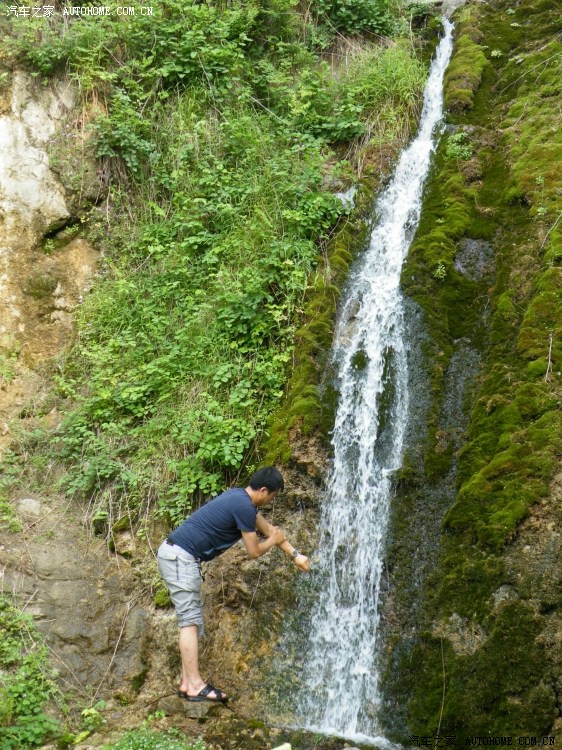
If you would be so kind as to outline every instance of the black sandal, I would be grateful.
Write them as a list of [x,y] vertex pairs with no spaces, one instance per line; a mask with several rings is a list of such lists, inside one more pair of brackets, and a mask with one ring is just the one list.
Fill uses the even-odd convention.
[[[221,703],[226,704],[228,701],[228,696],[222,697],[222,691],[214,687],[211,683],[207,683],[196,696],[190,696],[184,691],[177,690],[178,697],[185,699],[191,702],[198,702],[207,701],[215,703]],[[215,693],[216,697],[210,697],[209,693]]]

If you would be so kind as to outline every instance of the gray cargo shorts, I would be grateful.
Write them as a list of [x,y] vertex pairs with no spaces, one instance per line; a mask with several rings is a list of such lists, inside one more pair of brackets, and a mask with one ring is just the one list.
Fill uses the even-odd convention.
[[198,560],[178,545],[171,545],[164,541],[160,546],[157,553],[158,566],[162,577],[168,589],[175,608],[179,628],[197,625],[199,636],[203,636],[204,628],[201,606],[201,595],[200,591],[202,579]]

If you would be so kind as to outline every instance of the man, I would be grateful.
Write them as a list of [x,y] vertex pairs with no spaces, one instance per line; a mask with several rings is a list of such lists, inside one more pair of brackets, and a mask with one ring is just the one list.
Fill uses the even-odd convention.
[[[199,673],[198,658],[198,636],[204,632],[200,597],[201,577],[200,562],[211,560],[242,539],[249,557],[253,559],[260,557],[276,546],[289,556],[300,570],[307,572],[310,566],[308,558],[293,547],[280,529],[268,523],[257,509],[274,500],[279,491],[284,489],[283,477],[275,467],[263,467],[253,474],[247,487],[230,489],[205,504],[186,519],[160,546],[157,555],[160,572],[167,586],[174,604],[180,630],[179,645],[182,667],[182,676],[177,695],[190,701],[210,701],[227,703],[228,697],[224,692],[204,682]],[[267,538],[260,541],[255,529]]]

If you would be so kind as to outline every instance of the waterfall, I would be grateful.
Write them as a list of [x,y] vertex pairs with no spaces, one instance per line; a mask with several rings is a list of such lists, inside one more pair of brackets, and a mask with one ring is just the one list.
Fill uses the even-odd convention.
[[400,467],[409,411],[408,369],[404,330],[404,307],[400,287],[401,269],[420,216],[423,188],[443,113],[443,76],[452,51],[452,24],[444,20],[445,34],[439,45],[429,73],[418,134],[400,158],[393,177],[374,207],[376,220],[367,249],[350,275],[340,310],[331,357],[339,396],[332,441],[334,454],[322,507],[318,559],[315,568],[320,591],[307,621],[308,639],[302,651],[302,681],[296,701],[300,725],[310,730],[383,745],[390,744],[382,737],[377,715],[381,699],[377,663],[379,639],[379,604],[393,472]]

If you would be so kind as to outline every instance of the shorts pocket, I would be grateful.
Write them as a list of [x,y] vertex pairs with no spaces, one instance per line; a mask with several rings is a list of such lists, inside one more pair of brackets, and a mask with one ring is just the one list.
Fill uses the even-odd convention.
[[178,559],[179,557],[178,553],[169,545],[166,542],[158,549],[157,556],[165,560],[173,561]]

